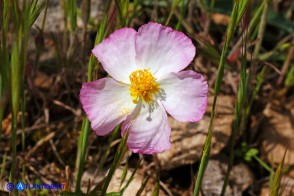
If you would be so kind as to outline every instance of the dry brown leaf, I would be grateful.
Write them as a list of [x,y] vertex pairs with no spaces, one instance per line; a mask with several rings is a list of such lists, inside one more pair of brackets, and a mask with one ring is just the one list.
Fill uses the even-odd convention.
[[8,134],[11,133],[11,126],[12,114],[9,114],[2,122],[2,131],[4,134]]
[[37,72],[37,73],[34,80],[34,86],[38,88],[48,89],[51,88],[51,87],[53,83],[53,79],[46,74],[42,72]]
[[211,15],[211,18],[214,22],[215,23],[219,25],[228,25],[230,20],[230,17],[226,15],[218,13],[215,13]]
[[[11,113],[10,113],[4,120],[3,118],[2,125],[2,130],[3,134],[10,134],[11,132],[12,115]],[[18,112],[17,119],[17,124],[19,124],[21,122],[22,112]],[[25,112],[25,117],[26,119],[27,115]]]
[[270,194],[270,189],[267,187],[262,187],[260,194],[260,196],[269,196]]
[[285,158],[285,165],[294,165],[294,135],[293,118],[289,110],[285,110],[280,107],[276,105],[268,104],[263,112],[266,117],[262,124],[261,129],[262,140],[261,151],[268,161],[276,165],[280,163],[287,148],[287,152]]

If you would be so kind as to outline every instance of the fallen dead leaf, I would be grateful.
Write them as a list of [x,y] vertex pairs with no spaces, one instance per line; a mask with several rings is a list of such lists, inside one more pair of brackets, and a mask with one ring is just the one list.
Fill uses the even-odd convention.
[[262,139],[261,151],[264,157],[270,162],[277,166],[281,161],[287,148],[287,152],[285,158],[285,165],[294,165],[294,136],[293,117],[289,111],[290,110],[282,109],[281,105],[272,104],[268,104],[263,112],[266,117],[262,124],[261,129],[261,141]]
[[215,13],[211,15],[211,18],[214,22],[215,23],[219,25],[228,25],[230,20],[230,17],[226,15],[218,13]]
[[34,86],[38,88],[48,89],[51,88],[51,87],[53,83],[53,79],[46,74],[42,72],[37,72],[37,73],[34,80]]
[[262,187],[260,194],[260,196],[269,196],[270,194],[270,189],[267,187]]
[[[12,115],[11,113],[10,113],[4,120],[3,118],[2,125],[2,130],[3,134],[10,134],[11,132]],[[21,122],[22,112],[18,112],[17,119],[17,123],[19,124]],[[25,112],[25,117],[26,119],[27,115]]]

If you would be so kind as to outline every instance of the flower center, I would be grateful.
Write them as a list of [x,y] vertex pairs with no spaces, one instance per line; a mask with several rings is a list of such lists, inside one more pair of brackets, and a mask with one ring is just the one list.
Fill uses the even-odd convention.
[[154,96],[159,90],[159,84],[157,83],[155,78],[149,70],[150,69],[145,69],[141,70],[141,69],[132,72],[129,77],[130,79],[131,84],[130,89],[130,93],[133,98],[133,103],[138,103],[138,102],[140,98],[144,100],[145,102],[149,103],[153,101],[154,97]]

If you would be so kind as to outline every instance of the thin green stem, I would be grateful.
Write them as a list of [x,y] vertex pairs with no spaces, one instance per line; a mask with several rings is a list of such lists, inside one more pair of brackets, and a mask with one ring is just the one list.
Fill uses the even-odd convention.
[[[85,159],[87,148],[88,138],[90,130],[90,123],[88,119],[85,119],[84,118],[80,136],[79,137],[78,148],[76,164],[76,187],[75,192],[78,193],[80,192],[81,184],[81,180],[84,168]],[[106,34],[106,27],[108,19],[108,11],[110,7],[111,1],[108,1],[108,3],[105,10],[104,16],[99,26],[98,33],[96,34],[95,45],[101,42]],[[94,67],[96,62],[95,57],[91,54],[88,64],[87,80],[88,82],[93,81],[93,75]]]
[[11,136],[12,140],[12,164],[10,172],[10,176],[9,180],[10,182],[14,182],[15,178],[14,179],[16,167],[16,132],[17,128],[15,115],[13,115],[12,118],[12,138]]
[[281,181],[284,174],[284,165],[285,157],[287,152],[287,148],[284,153],[283,157],[277,169],[274,174],[272,172],[270,183],[270,187],[271,191],[270,196],[275,196],[284,194],[283,193],[283,191],[280,191],[281,187]]
[[120,27],[123,27],[127,25],[128,21],[128,12],[129,4],[129,0],[115,0],[115,4],[118,11],[118,18]]
[[229,179],[230,173],[232,169],[234,161],[235,145],[235,143],[238,131],[237,130],[239,122],[239,116],[239,112],[237,108],[239,106],[235,106],[235,114],[238,115],[238,117],[234,119],[233,127],[232,131],[232,135],[230,145],[229,161],[226,174],[225,173],[224,183],[223,183],[221,195],[224,196],[226,191],[227,186]]
[[[242,38],[243,42],[242,59],[240,75],[240,80],[238,88],[237,97],[237,101],[235,105],[234,112],[234,118],[232,132],[232,136],[230,141],[230,145],[229,160],[226,174],[225,175],[224,181],[221,194],[222,196],[225,195],[226,189],[229,179],[230,173],[232,169],[234,161],[235,151],[235,144],[237,137],[238,133],[240,132],[239,127],[239,123],[241,118],[241,114],[240,111],[243,111],[244,103],[245,98],[247,93],[248,79],[248,75],[246,73],[247,60],[246,59],[246,43],[247,33],[245,33]],[[247,32],[246,28],[245,27],[245,32]]]
[[[264,2],[256,9],[258,10],[256,10],[254,15],[250,21],[250,23],[247,31],[249,32],[247,33],[251,35],[251,39],[253,37],[254,33],[252,33],[256,27],[258,23],[258,20],[259,22],[264,8]],[[238,49],[242,43],[242,38],[244,37],[245,31],[242,36],[240,38],[235,44],[230,53],[229,56],[237,50],[235,49]]]
[[183,19],[185,14],[186,8],[187,10],[188,1],[184,2],[186,1],[182,1],[182,3],[180,13],[179,19],[175,29],[178,30],[179,30],[179,29],[182,24]]
[[122,189],[120,192],[122,196],[124,192],[128,187],[134,178],[135,175],[137,171],[141,164],[142,160],[142,157],[138,162],[134,170],[131,175],[126,184]]
[[42,32],[43,32],[45,28],[45,23],[46,25],[45,21],[46,23],[47,13],[48,7],[48,3],[46,0],[45,10],[42,22],[42,28],[41,26]]
[[[24,132],[25,126],[25,118],[26,104],[26,100],[24,87],[24,83],[22,83],[21,94],[21,112],[22,110],[21,116],[21,120],[22,136],[22,151],[25,152],[25,130]],[[22,179],[24,182],[25,178],[25,164],[23,164],[22,169]]]
[[199,194],[200,189],[202,181],[209,159],[210,150],[213,131],[216,104],[218,95],[219,94],[223,76],[225,60],[226,55],[231,38],[239,21],[238,18],[240,18],[239,15],[243,15],[245,9],[243,4],[242,3],[240,7],[240,1],[235,1],[231,16],[231,20],[228,27],[225,43],[222,52],[221,57],[219,62],[218,73],[214,90],[214,97],[210,121],[207,137],[205,141],[203,153],[201,159],[196,181],[195,184],[193,196],[198,196]]
[[152,196],[158,196],[159,194],[159,189],[160,177],[158,173],[157,176],[157,177],[154,187],[152,194]]
[[1,168],[0,173],[0,178],[1,180],[4,175],[6,164],[7,153],[6,151],[3,157]]
[[85,119],[83,123],[81,135],[79,139],[80,139],[80,143],[81,151],[79,151],[80,153],[78,156],[78,162],[77,166],[78,170],[76,186],[76,192],[80,192],[81,179],[82,177],[84,166],[86,154],[87,145],[88,141],[88,137],[90,129],[90,123],[88,119]]
[[3,82],[1,72],[0,74],[0,138],[1,140],[2,126],[3,114],[4,110],[3,107],[4,109],[3,104],[4,106],[3,101],[3,96],[4,98],[3,93],[3,87],[2,89]]
[[114,130],[109,139],[107,143],[107,145],[106,149],[103,154],[100,160],[98,167],[98,175],[100,171],[101,171],[107,157],[109,153],[111,146],[112,141],[116,138],[118,134],[120,129],[120,125],[117,125]]
[[260,51],[260,49],[261,47],[264,34],[266,25],[267,23],[267,18],[269,9],[269,5],[268,0],[264,0],[264,7],[260,22],[259,29],[257,37],[257,41],[254,49],[253,58],[256,59]]
[[253,157],[259,164],[260,162],[260,166],[261,165],[270,173],[274,173],[274,172],[270,166],[269,166],[257,156],[255,155],[253,155]]
[[182,0],[174,0],[172,6],[171,12],[170,12],[168,17],[165,23],[165,27],[166,26],[168,25],[171,18],[174,13],[176,8],[177,8],[179,4]]
[[19,50],[17,44],[13,47],[11,59],[11,92],[12,112],[12,138],[12,164],[10,174],[10,178],[11,176],[10,182],[13,182],[15,174],[16,166],[16,140],[17,120],[17,114],[19,110],[19,100],[20,96],[19,95],[20,91],[19,86],[20,88],[20,78],[21,80],[20,66],[19,55],[20,57]]
[[22,136],[22,149],[24,152],[25,148],[25,134],[24,130],[25,126],[25,119],[26,103],[26,99],[24,91],[24,83],[22,83],[21,94],[21,112],[22,110],[21,116],[21,120]]
[[103,184],[101,192],[101,195],[105,195],[110,182],[113,175],[118,166],[124,155],[127,150],[127,145],[126,145],[128,137],[128,131],[125,136],[122,139],[118,147],[118,149],[115,155],[114,160],[112,164],[108,174]]

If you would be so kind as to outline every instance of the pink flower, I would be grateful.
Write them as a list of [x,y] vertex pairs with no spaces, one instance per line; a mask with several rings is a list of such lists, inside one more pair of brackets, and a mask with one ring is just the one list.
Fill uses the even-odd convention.
[[149,154],[157,153],[169,149],[171,145],[170,140],[171,129],[168,124],[167,119],[167,112],[177,120],[181,122],[195,122],[200,120],[206,111],[207,101],[208,86],[203,76],[193,71],[180,71],[188,66],[195,56],[195,48],[192,42],[187,36],[182,33],[156,23],[151,22],[140,27],[137,33],[133,28],[123,28],[114,32],[100,44],[95,47],[92,51],[101,63],[104,68],[112,78],[105,78],[92,82],[84,83],[80,92],[80,99],[84,109],[91,123],[92,129],[99,135],[105,135],[112,131],[118,124],[122,122],[121,133],[122,135],[129,131],[129,136],[127,142],[128,148],[136,153]]

